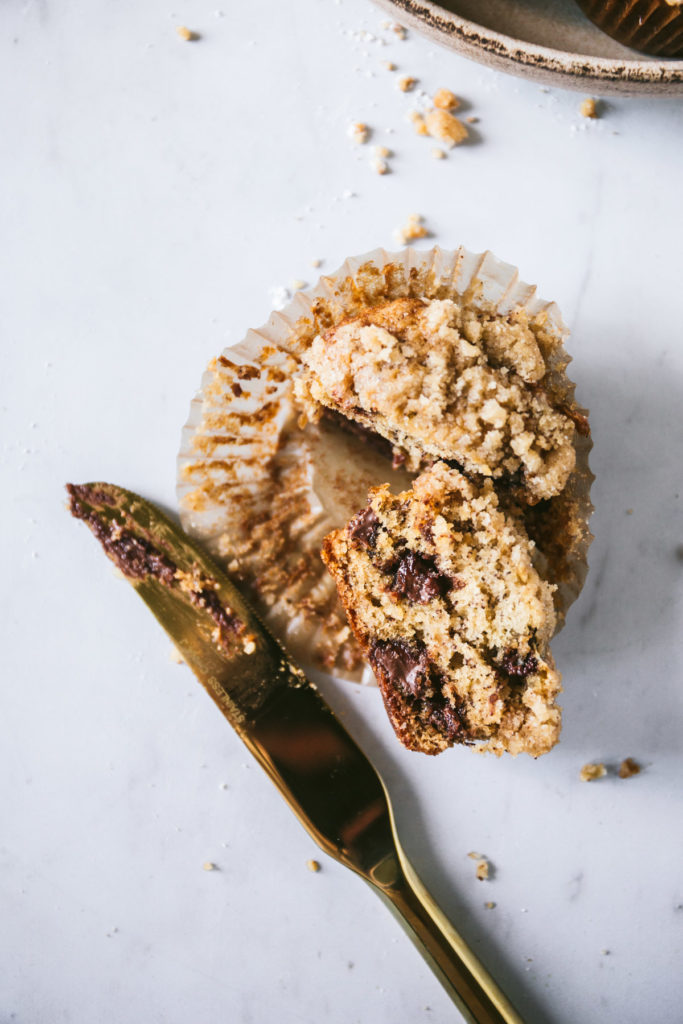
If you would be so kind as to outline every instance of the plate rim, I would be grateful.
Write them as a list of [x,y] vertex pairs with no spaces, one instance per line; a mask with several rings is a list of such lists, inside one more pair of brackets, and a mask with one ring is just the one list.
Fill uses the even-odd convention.
[[593,83],[622,89],[647,87],[663,95],[679,89],[683,92],[683,60],[646,58],[631,61],[575,53],[521,40],[481,25],[444,8],[431,0],[375,0],[382,6],[410,20],[416,28],[425,29],[446,45],[457,41],[465,52],[478,60],[484,53],[492,63],[509,70],[511,65],[528,75],[563,77],[567,84]]

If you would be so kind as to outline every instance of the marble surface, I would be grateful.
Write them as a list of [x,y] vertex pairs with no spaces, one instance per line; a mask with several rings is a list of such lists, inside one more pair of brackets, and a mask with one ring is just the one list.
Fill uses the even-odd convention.
[[[2,346],[1,430],[4,659],[0,711],[0,1020],[2,1024],[296,1022],[402,1024],[461,1019],[395,922],[367,886],[321,854],[318,875],[305,867],[317,850],[184,666],[171,663],[167,638],[63,505],[65,480],[115,480],[173,509],[176,449],[191,397],[210,356],[268,317],[272,289],[315,277],[314,257],[333,269],[345,256],[392,244],[392,232],[411,212],[421,213],[438,244],[492,250],[559,303],[571,328],[579,399],[592,409],[596,510],[589,581],[554,649],[565,681],[563,742],[541,761],[481,758],[460,748],[433,760],[404,752],[393,739],[376,691],[328,681],[325,691],[386,778],[407,852],[427,885],[532,1024],[680,1022],[683,997],[683,816],[681,796],[681,654],[683,337],[680,330],[682,103],[626,100],[604,104],[599,121],[581,119],[577,97],[484,71],[411,35],[404,42],[381,26],[385,16],[365,0],[220,3],[9,0],[0,6]],[[430,91],[445,85],[466,99],[465,114],[478,117],[470,143],[437,162],[404,118],[416,97],[398,92],[388,59]],[[364,120],[395,154],[385,177],[370,169],[371,146],[355,149],[345,135],[350,120]],[[604,780],[582,784],[578,770],[593,759],[611,766]],[[471,850],[484,852],[496,868],[488,883],[475,878]],[[621,781],[612,768],[629,755],[644,765],[640,776]],[[175,34],[183,23],[202,35],[188,44]]]

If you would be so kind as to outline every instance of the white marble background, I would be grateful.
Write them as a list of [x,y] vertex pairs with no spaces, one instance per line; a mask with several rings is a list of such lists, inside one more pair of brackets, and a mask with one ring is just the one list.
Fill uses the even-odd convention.
[[[570,326],[580,400],[592,408],[596,512],[589,584],[554,647],[566,686],[563,743],[541,761],[481,758],[463,749],[432,759],[406,753],[395,743],[375,692],[340,683],[326,689],[387,780],[407,851],[430,888],[532,1024],[678,1024],[683,1018],[683,816],[681,804],[681,507],[683,360],[681,326],[683,103],[672,100],[610,100],[595,123],[578,116],[579,97],[487,72],[412,35],[403,43],[380,27],[386,17],[366,1],[118,0],[5,0],[0,9],[0,255],[3,671],[0,723],[0,1024],[303,1022],[400,1024],[461,1019],[402,932],[369,888],[324,856],[317,876],[305,868],[316,849],[189,673],[169,660],[169,643],[131,590],[117,579],[90,536],[63,511],[65,480],[111,479],[173,508],[176,448],[191,397],[209,357],[268,317],[271,288],[314,276],[313,257],[332,270],[345,256],[392,244],[392,232],[412,211],[423,215],[439,245],[491,249],[559,302]],[[412,98],[398,92],[384,59],[418,77],[423,88],[451,87],[479,119],[475,141],[437,163],[404,119]],[[360,119],[394,152],[390,174],[380,178],[345,136],[348,121]],[[589,759],[614,765],[630,754],[645,766],[641,776],[581,783],[578,770]],[[476,881],[469,850],[487,854],[497,869],[491,882]],[[182,23],[201,33],[201,41],[184,44],[175,33]]]

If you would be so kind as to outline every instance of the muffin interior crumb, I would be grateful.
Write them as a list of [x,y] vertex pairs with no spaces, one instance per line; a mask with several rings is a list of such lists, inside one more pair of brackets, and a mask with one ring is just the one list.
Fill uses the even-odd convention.
[[435,755],[455,743],[476,744],[496,752],[542,754],[551,748],[559,736],[560,712],[555,702],[561,683],[547,646],[555,624],[552,596],[553,587],[541,580],[532,563],[532,546],[520,525],[501,511],[490,480],[480,488],[441,462],[416,479],[411,490],[392,496],[387,484],[371,491],[369,504],[342,529],[330,533],[323,544],[322,557],[334,577],[351,626],[363,652],[377,676],[388,715],[401,742],[408,748]]

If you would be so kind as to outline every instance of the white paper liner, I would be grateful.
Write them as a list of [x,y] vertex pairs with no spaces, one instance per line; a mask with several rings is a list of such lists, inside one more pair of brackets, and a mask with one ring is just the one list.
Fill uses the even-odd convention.
[[[462,299],[503,314],[523,307],[531,317],[545,312],[554,335],[563,340],[568,333],[557,306],[538,298],[535,288],[520,281],[517,270],[488,253],[436,249],[424,252],[408,248],[397,254],[379,249],[346,261],[335,274],[322,277],[314,288],[301,292],[259,330],[250,330],[240,344],[225,349],[206,371],[182,433],[177,491],[183,528],[204,543],[239,583],[243,583],[267,624],[303,666],[322,667],[336,675],[356,681],[375,682],[371,672],[363,664],[332,581],[318,556],[323,538],[366,504],[368,488],[388,481],[395,492],[410,486],[411,475],[391,469],[386,458],[327,423],[300,425],[292,397],[293,380],[303,352],[319,332],[366,308],[404,295]],[[592,508],[588,494],[593,477],[587,465],[591,441],[577,434],[577,467],[554,509],[536,509],[540,537],[550,521],[565,520],[568,527],[550,560],[539,558],[539,568],[557,587],[558,629],[570,604],[578,596],[587,570],[586,553],[592,537],[587,525]],[[585,415],[574,403],[574,387],[564,373],[570,359],[560,344],[552,357],[547,375],[568,406]]]

